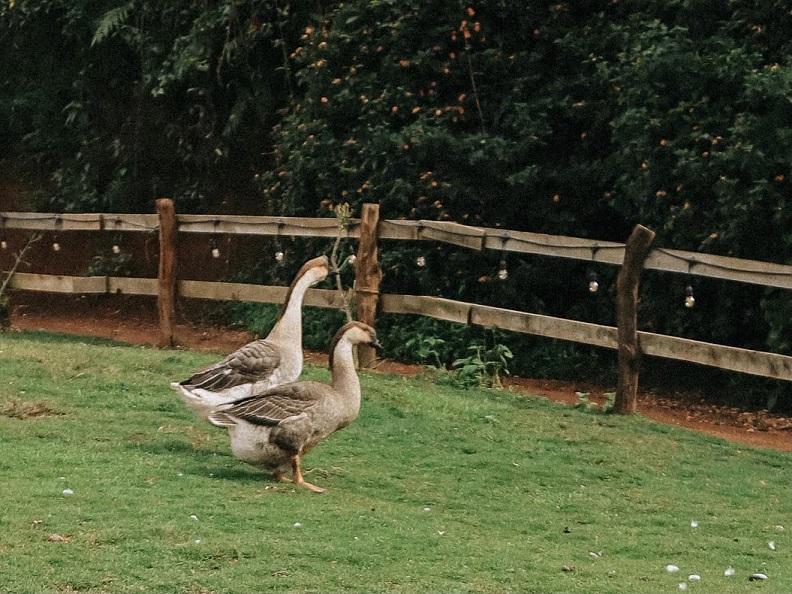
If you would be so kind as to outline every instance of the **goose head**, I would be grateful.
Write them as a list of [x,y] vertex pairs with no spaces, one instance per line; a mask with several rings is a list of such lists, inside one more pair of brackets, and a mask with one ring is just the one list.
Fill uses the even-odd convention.
[[330,265],[328,257],[323,255],[305,262],[298,272],[295,277],[295,282],[304,277],[310,279],[310,285],[314,285],[323,280],[329,275],[330,269]]
[[370,326],[364,323],[356,321],[352,321],[341,327],[336,333],[330,345],[330,357],[329,364],[332,369],[333,363],[333,355],[339,342],[345,341],[353,345],[364,344],[376,348],[382,347],[377,338],[376,331]]
[[312,286],[322,281],[329,275],[330,269],[329,259],[324,255],[312,259],[304,263],[295,276],[288,289],[280,317],[283,317],[287,308],[293,300],[301,302],[304,294],[308,287]]

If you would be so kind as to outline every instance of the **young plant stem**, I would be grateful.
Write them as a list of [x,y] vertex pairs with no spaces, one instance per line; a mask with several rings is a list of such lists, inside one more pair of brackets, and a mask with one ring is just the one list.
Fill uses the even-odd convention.
[[348,221],[350,212],[348,204],[344,204],[336,206],[336,215],[339,224],[338,231],[331,253],[330,260],[331,271],[335,278],[336,287],[341,297],[343,310],[346,316],[347,322],[353,321],[349,294],[352,293],[344,290],[341,278],[341,273],[345,267],[349,264],[349,258],[345,259],[343,263],[339,265],[338,259],[340,246],[342,235],[348,229]]
[[42,238],[42,234],[35,234],[30,237],[25,245],[15,256],[15,260],[13,266],[7,273],[0,288],[0,297],[4,296],[8,286],[19,266],[23,261],[24,256],[31,246]]

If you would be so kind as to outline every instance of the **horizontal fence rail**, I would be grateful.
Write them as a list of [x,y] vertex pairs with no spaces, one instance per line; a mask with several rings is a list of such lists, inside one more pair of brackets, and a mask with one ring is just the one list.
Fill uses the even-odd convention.
[[[436,241],[475,250],[493,250],[573,259],[620,266],[625,258],[625,244],[517,231],[469,226],[439,221],[380,220],[376,226],[376,240]],[[452,322],[490,327],[618,350],[617,328],[429,296],[378,294],[381,313],[414,314]],[[645,332],[638,332],[642,354],[696,363],[763,377],[792,381],[792,357]],[[344,229],[332,218],[176,215],[177,231],[181,233],[319,237],[360,239],[361,221],[353,218]],[[787,289],[792,289],[792,266],[655,247],[649,252],[644,268]],[[157,232],[160,226],[158,215],[124,214],[60,214],[0,212],[0,229],[16,229],[40,232],[82,231]],[[124,294],[158,296],[160,289],[157,279],[102,276],[86,277],[34,274],[16,272],[9,283],[13,289],[62,293]],[[179,280],[176,284],[178,297],[212,300],[232,300],[282,304],[288,288],[237,283]],[[305,305],[335,309],[343,308],[343,297],[335,290],[310,289],[305,298]]]

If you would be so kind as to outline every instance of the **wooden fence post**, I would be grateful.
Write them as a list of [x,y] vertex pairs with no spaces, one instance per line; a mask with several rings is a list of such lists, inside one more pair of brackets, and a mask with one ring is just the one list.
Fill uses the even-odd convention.
[[176,246],[177,224],[174,205],[172,199],[162,198],[156,201],[159,220],[159,237],[160,253],[158,277],[158,307],[160,332],[159,347],[164,348],[174,346],[174,333],[173,328],[175,309],[176,287],[177,252]]
[[654,232],[640,225],[636,225],[626,243],[623,263],[617,278],[617,326],[618,348],[618,375],[617,390],[614,405],[614,412],[621,414],[633,414],[636,408],[639,368],[641,351],[638,339],[637,324],[638,292],[640,275],[649,252],[649,248],[655,236]]
[[[357,304],[357,319],[375,328],[379,301],[379,288],[383,274],[378,261],[378,252],[377,248],[379,217],[379,204],[365,203],[363,207],[361,216],[359,245],[355,267],[355,292]],[[358,362],[361,369],[370,366],[376,358],[376,352],[374,348],[363,345],[358,345]]]

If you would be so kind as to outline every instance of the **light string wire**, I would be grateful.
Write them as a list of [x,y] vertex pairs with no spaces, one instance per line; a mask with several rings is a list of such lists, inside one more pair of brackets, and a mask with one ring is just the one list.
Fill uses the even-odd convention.
[[[0,216],[0,228],[9,228],[7,222],[31,222],[54,221],[58,227],[65,221],[80,222],[95,222],[101,226],[98,230],[104,230],[106,222],[113,222],[118,229],[119,224],[146,231],[157,231],[160,225],[147,225],[118,217],[107,219],[101,214],[97,214],[95,221],[77,216],[71,216],[67,213],[48,214],[44,213],[30,213],[30,216],[15,216],[9,213],[5,213]],[[701,265],[722,271],[753,274],[762,277],[777,278],[792,277],[792,271],[767,271],[700,261],[694,256],[684,256],[666,248],[655,248],[650,253],[658,252],[674,260],[691,263],[691,266]],[[561,250],[593,249],[597,251],[612,250],[622,250],[626,247],[622,244],[614,245],[572,245],[548,242],[502,234],[500,251],[511,251],[504,246],[508,241]],[[235,220],[234,225],[246,227],[260,227],[274,224],[278,226],[278,235],[282,233],[282,228],[286,225],[301,229],[313,229],[314,225],[302,224],[297,221],[287,221],[277,219],[270,222]],[[179,221],[179,227],[188,227],[192,225],[211,223],[215,224],[222,220],[216,217],[208,217],[193,221]],[[355,227],[358,223],[352,220],[349,227]],[[694,270],[690,270],[689,274],[699,276]],[[335,223],[334,219],[328,217],[326,221]],[[83,231],[92,231],[90,228]]]

